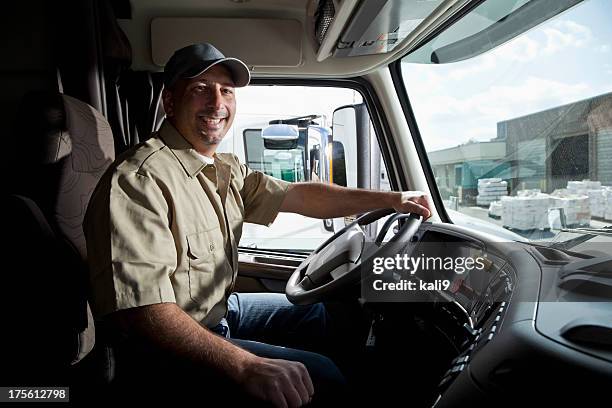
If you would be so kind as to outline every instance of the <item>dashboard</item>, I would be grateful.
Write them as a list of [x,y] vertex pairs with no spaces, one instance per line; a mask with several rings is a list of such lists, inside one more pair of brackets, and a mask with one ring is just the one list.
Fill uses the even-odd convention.
[[433,290],[434,301],[444,305],[440,308],[453,315],[458,353],[440,379],[437,389],[436,407],[474,406],[492,406],[539,401],[565,403],[574,399],[580,403],[595,402],[604,397],[612,378],[612,258],[597,258],[557,250],[547,247],[515,242],[497,242],[490,236],[452,225],[437,225],[424,223],[404,251],[413,257],[481,258],[483,267],[472,269],[467,273],[441,268],[413,273],[416,280],[426,280],[430,275],[450,280],[448,290]]

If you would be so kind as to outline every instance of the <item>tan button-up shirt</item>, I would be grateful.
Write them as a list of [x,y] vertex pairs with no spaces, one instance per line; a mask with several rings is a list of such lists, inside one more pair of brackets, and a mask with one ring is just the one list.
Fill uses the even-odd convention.
[[176,303],[194,318],[209,327],[216,325],[226,312],[226,300],[232,289],[238,268],[237,246],[241,236],[243,221],[269,225],[276,217],[289,184],[245,167],[234,154],[215,154],[215,164],[205,166],[190,145],[167,120],[158,133],[138,147],[120,156],[102,178],[90,200],[84,224],[88,253],[92,294],[92,308],[97,318],[118,310],[146,305],[169,302]]

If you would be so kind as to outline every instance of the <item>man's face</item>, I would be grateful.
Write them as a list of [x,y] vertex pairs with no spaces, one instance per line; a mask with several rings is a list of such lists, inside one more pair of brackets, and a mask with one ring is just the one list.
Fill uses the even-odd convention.
[[236,106],[233,81],[227,68],[221,65],[215,65],[197,77],[179,80],[171,90],[164,90],[163,98],[166,115],[177,129],[196,149],[202,153],[212,154],[231,126],[235,115]]

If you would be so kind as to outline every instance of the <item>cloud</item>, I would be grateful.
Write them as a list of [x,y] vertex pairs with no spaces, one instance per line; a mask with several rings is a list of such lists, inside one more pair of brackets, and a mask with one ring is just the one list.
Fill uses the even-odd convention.
[[523,111],[525,115],[536,109],[542,109],[547,105],[552,107],[578,99],[589,96],[589,86],[583,83],[573,84],[569,84],[547,79],[532,76],[527,78],[523,83],[515,86],[492,86],[489,92],[479,94],[469,99],[467,102],[472,108],[476,109],[480,108],[483,112],[487,112],[487,107],[493,105],[496,107],[496,112],[507,111],[510,115],[518,106],[518,111]]
[[526,62],[536,58],[541,51],[542,45],[537,41],[528,35],[520,36],[514,39],[502,46],[496,49],[492,54],[494,57],[503,59],[503,60],[515,62],[517,61],[522,62]]
[[576,101],[592,96],[592,89],[585,83],[569,84],[532,76],[515,85],[495,85],[484,91],[464,98],[445,95],[430,95],[413,100],[413,104],[422,135],[428,150],[435,150],[461,144],[469,139],[486,140],[496,137],[498,122],[530,114]]
[[479,64],[470,64],[464,65],[452,71],[448,74],[447,79],[456,80],[460,80],[464,78],[495,69],[497,62],[494,56],[488,54],[483,56]]
[[604,44],[595,48],[597,52],[604,53],[608,53],[611,49],[610,45],[606,44]]
[[570,20],[559,20],[547,27],[542,29],[546,39],[546,44],[544,47],[543,52],[548,55],[553,54],[568,47],[582,47],[589,43],[592,39],[592,35],[591,30],[587,27]]

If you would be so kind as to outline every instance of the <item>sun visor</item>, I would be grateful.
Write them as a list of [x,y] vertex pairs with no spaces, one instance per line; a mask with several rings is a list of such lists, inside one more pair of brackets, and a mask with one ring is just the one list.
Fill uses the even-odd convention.
[[386,53],[392,51],[441,4],[443,0],[405,0],[401,1],[385,0],[372,0],[361,2],[346,29],[341,36],[333,52],[333,57],[346,57]]
[[212,44],[227,56],[240,59],[249,67],[263,66],[268,67],[295,67],[300,65],[302,61],[302,25],[298,20],[282,19],[265,19],[231,18],[224,19],[210,18],[154,18],[151,23],[151,38],[152,60],[157,66],[164,66],[174,51],[187,45],[195,43],[207,42]]

